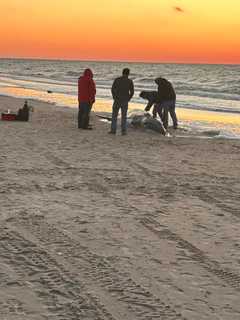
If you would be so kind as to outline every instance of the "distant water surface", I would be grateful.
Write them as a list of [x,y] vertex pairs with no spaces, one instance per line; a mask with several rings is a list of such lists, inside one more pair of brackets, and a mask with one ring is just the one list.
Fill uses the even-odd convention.
[[240,112],[240,65],[211,65],[167,64],[126,63],[114,62],[96,62],[32,60],[16,60],[0,59],[0,92],[2,87],[17,87],[36,90],[42,92],[50,90],[56,93],[61,93],[69,95],[76,96],[77,92],[76,82],[79,76],[87,66],[92,68],[97,85],[97,98],[111,99],[111,94],[110,89],[114,78],[121,74],[122,69],[127,66],[131,69],[131,77],[134,81],[136,92],[133,102],[144,102],[137,96],[142,89],[151,90],[157,89],[154,83],[155,78],[161,76],[165,77],[171,81],[176,89],[179,106],[197,109]]

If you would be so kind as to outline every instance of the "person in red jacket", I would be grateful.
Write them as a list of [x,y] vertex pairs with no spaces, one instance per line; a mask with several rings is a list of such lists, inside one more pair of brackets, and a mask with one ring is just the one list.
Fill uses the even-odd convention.
[[95,101],[96,89],[95,83],[93,79],[93,74],[91,70],[86,68],[83,74],[79,79],[78,82],[78,100],[79,104],[78,121],[78,128],[87,129],[93,129],[89,125],[89,119],[90,113],[92,106]]

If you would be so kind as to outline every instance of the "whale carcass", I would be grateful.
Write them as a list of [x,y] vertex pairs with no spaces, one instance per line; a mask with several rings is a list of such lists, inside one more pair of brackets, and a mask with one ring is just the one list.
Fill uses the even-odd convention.
[[[157,119],[152,117],[150,113],[144,112],[132,112],[127,119],[127,121],[128,125],[136,129],[146,129],[154,131],[159,133],[165,136],[166,134],[166,130],[163,125],[161,121]],[[103,119],[110,121],[112,121],[112,117],[105,115],[97,114],[97,116]]]

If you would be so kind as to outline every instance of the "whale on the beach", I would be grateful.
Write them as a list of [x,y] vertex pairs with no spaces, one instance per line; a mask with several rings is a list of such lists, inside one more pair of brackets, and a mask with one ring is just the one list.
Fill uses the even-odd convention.
[[132,113],[129,117],[130,125],[135,128],[142,128],[152,130],[159,133],[163,135],[166,135],[166,130],[163,125],[161,121],[157,119],[152,117],[149,113],[138,114],[136,113]]
[[[136,113],[132,112],[127,119],[127,123],[134,128],[138,128],[151,130],[159,133],[163,135],[166,135],[166,130],[163,125],[162,122],[157,119],[153,118],[149,113],[144,113],[140,112]],[[108,121],[112,121],[112,117],[105,115],[101,115],[97,114],[97,116]]]

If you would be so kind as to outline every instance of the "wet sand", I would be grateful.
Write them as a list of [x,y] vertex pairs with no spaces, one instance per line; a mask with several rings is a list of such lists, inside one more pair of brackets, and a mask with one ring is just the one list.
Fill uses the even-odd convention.
[[[240,242],[240,140],[235,140],[164,137],[152,132],[129,130],[127,137],[107,135],[108,125],[93,115],[92,120],[95,131],[84,131],[76,128],[77,111],[69,108],[60,108],[41,102],[32,101],[34,112],[29,123],[0,121],[0,213],[0,319],[9,320],[83,320],[150,320],[155,319],[220,320],[240,320],[240,260],[239,256]],[[0,97],[0,111],[8,109],[15,110],[24,104],[20,99]]]

